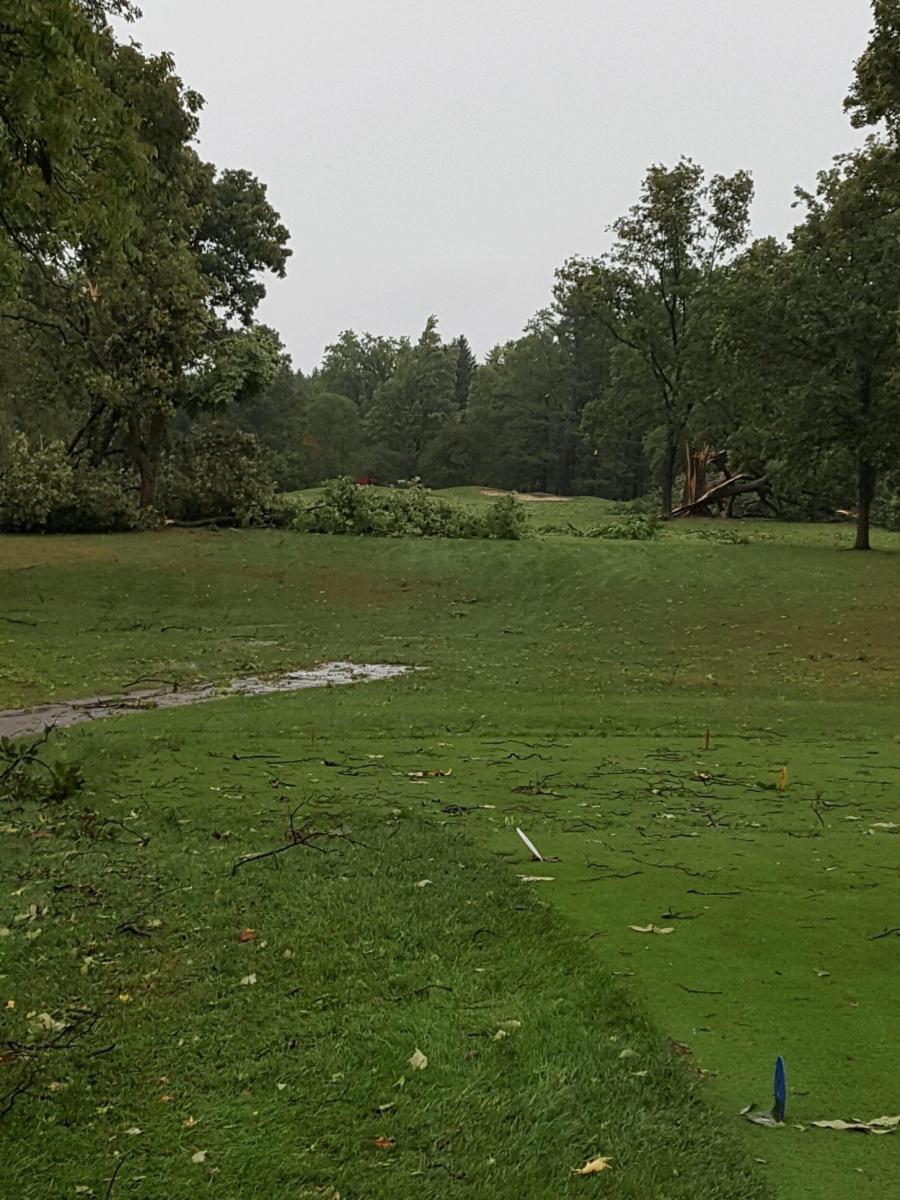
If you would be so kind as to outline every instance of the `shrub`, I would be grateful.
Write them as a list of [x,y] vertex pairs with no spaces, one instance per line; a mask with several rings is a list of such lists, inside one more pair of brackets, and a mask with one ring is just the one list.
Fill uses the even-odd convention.
[[62,442],[52,441],[32,448],[23,434],[14,437],[8,453],[9,466],[0,478],[0,529],[10,532],[110,532],[132,530],[156,523],[155,514],[141,509],[129,479],[120,468],[106,463],[99,467],[71,461]]
[[425,537],[518,539],[525,532],[525,513],[511,511],[510,504],[519,509],[513,497],[505,497],[482,512],[467,509],[435,496],[415,482],[401,488],[387,491],[356,485],[350,478],[342,477],[325,483],[321,500],[300,509],[292,525],[296,530],[315,533],[348,534],[388,537],[415,536]]
[[168,517],[183,521],[221,520],[241,525],[261,523],[275,502],[274,487],[262,447],[255,435],[238,431],[212,428],[194,431],[180,440],[165,462],[160,481],[160,504]]

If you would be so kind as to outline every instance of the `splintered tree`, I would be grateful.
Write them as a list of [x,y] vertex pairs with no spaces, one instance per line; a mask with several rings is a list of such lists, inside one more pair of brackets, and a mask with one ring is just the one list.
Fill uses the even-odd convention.
[[612,226],[616,239],[612,249],[601,258],[575,258],[566,263],[557,275],[557,288],[580,288],[611,337],[642,359],[652,380],[660,428],[659,484],[663,517],[671,516],[677,455],[699,392],[698,376],[709,353],[704,317],[716,289],[718,269],[730,259],[746,241],[753,187],[750,175],[742,170],[730,177],[714,176],[707,183],[702,167],[684,158],[671,168],[656,164],[647,171],[639,202]]

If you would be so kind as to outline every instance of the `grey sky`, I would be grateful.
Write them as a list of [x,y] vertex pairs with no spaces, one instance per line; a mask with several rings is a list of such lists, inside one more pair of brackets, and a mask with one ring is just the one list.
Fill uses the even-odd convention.
[[293,235],[288,280],[273,282],[261,317],[279,329],[298,367],[309,372],[341,328],[416,335],[433,310],[446,337],[465,331],[478,354],[518,333],[530,315],[548,302],[554,268],[572,253],[600,253],[608,243],[606,227],[634,201],[646,165],[688,154],[713,173],[749,168],[756,179],[755,233],[783,235],[793,222],[792,191],[796,183],[810,184],[832,156],[859,143],[841,109],[854,61],[868,40],[869,0],[425,0],[142,0],[146,17],[131,34],[149,50],[171,49],[185,81],[206,96],[200,151],[220,166],[245,166],[262,177]]

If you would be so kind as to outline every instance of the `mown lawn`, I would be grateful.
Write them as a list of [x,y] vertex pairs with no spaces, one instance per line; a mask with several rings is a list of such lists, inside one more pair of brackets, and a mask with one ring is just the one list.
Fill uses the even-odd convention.
[[[897,720],[899,539],[878,535],[882,551],[867,557],[837,551],[838,528],[747,526],[750,545],[711,541],[700,522],[647,544],[553,537],[511,544],[336,539],[280,533],[164,534],[125,538],[0,539],[0,705],[112,690],[146,678],[186,682],[339,659],[405,662],[424,669],[402,681],[132,716],[56,736],[60,750],[83,763],[88,785],[74,805],[2,814],[0,976],[5,1039],[21,1045],[71,1040],[71,1048],[37,1054],[38,1078],[0,1125],[10,1194],[39,1198],[104,1193],[126,1151],[113,1196],[182,1196],[202,1185],[224,1196],[556,1196],[588,1192],[619,1197],[879,1197],[892,1194],[897,1140],[795,1128],[815,1119],[900,1113],[892,1016],[898,938],[874,936],[897,924]],[[746,1126],[737,1109],[767,1100],[775,1054],[786,1057],[791,1088],[786,1129]],[[291,811],[323,830],[350,833],[238,868],[239,855],[283,845]],[[532,866],[513,833],[518,824],[558,863]],[[570,1169],[601,1153],[613,1161],[601,1176],[580,1179]],[[31,1012],[75,1028],[37,1030]],[[407,1061],[417,1047],[430,1061],[419,1073]],[[631,931],[651,923],[675,931],[664,936]],[[25,1068],[15,1055],[0,1081]]]

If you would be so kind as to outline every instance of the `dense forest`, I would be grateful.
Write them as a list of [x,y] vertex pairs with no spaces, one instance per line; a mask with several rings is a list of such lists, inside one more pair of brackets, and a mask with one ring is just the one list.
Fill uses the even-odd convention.
[[719,451],[716,463],[760,486],[741,499],[743,509],[813,519],[852,509],[857,515],[857,547],[868,548],[870,521],[900,526],[900,14],[895,0],[874,0],[874,26],[844,102],[852,126],[869,130],[864,146],[824,165],[814,190],[797,192],[798,222],[787,241],[749,239],[752,175],[711,176],[690,159],[649,167],[632,208],[613,224],[608,251],[560,264],[548,305],[529,321],[522,335],[477,361],[464,334],[446,336],[432,315],[417,340],[344,330],[310,375],[293,370],[276,333],[255,321],[265,273],[285,273],[289,238],[260,181],[244,170],[219,171],[195,152],[202,99],[181,82],[169,55],[150,56],[114,35],[109,17],[134,15],[128,0],[46,0],[41,17],[26,0],[10,0],[0,18],[0,520],[6,529],[135,528],[167,516],[189,521],[226,511],[245,521],[264,515],[274,495],[342,475],[388,483],[418,478],[431,488],[467,484],[633,500],[655,494],[665,516],[678,506],[688,447]]

